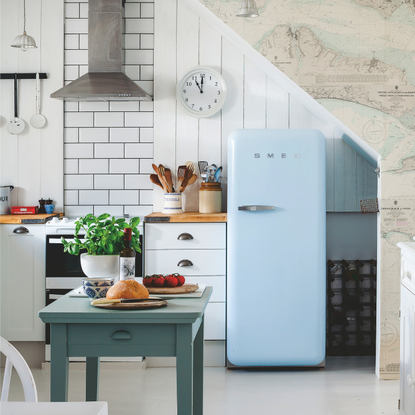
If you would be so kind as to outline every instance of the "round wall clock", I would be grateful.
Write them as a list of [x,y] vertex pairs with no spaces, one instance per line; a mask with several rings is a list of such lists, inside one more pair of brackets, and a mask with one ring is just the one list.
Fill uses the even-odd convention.
[[180,80],[177,85],[177,100],[185,111],[189,114],[196,117],[208,117],[219,111],[223,106],[226,98],[227,90],[226,84],[221,74],[211,68],[204,66],[199,66],[189,70]]

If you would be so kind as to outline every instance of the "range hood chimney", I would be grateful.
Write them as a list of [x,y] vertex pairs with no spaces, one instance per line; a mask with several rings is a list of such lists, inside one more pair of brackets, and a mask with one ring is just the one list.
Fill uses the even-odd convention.
[[151,101],[152,97],[142,89],[123,73],[121,69],[122,61],[122,0],[89,0],[88,27],[88,73],[55,92],[51,94],[51,98],[55,98],[67,101],[105,101],[112,100],[135,101],[140,100]]

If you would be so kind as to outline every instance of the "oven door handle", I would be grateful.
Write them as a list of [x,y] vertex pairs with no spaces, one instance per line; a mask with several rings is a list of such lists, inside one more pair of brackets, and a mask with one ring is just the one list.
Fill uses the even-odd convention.
[[[60,238],[50,238],[48,241],[49,244],[63,244]],[[67,239],[65,238],[67,242],[74,242],[74,239],[69,238]],[[82,243],[86,241],[84,239],[80,239],[80,240]]]

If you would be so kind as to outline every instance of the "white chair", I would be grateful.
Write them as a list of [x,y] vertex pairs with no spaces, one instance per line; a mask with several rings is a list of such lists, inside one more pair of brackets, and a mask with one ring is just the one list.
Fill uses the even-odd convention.
[[9,393],[12,370],[14,366],[20,378],[23,388],[25,400],[27,402],[38,402],[37,390],[34,378],[29,367],[23,357],[16,348],[3,338],[0,336],[0,352],[6,356],[5,368],[4,372],[3,383],[0,402],[7,402]]

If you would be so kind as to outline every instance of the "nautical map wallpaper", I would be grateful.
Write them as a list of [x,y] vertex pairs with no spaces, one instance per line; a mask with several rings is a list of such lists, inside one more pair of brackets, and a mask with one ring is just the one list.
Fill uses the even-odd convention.
[[381,157],[381,191],[379,195],[381,214],[380,242],[381,256],[378,260],[381,272],[380,290],[378,294],[381,305],[381,336],[379,369],[381,378],[396,378],[399,372],[399,345],[400,251],[395,245],[401,241],[411,241],[415,233],[414,207],[415,203],[415,2],[406,0],[257,0],[259,18],[238,18],[236,14],[239,2],[235,0],[198,0],[234,30],[267,59],[299,85],[321,104],[378,152]]

